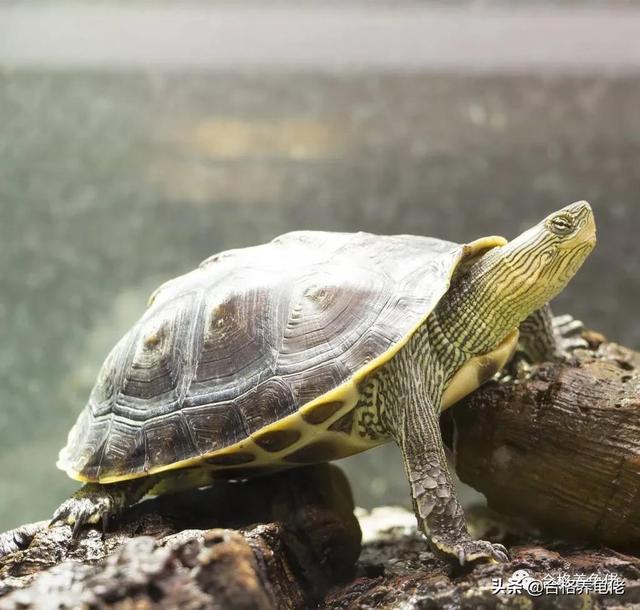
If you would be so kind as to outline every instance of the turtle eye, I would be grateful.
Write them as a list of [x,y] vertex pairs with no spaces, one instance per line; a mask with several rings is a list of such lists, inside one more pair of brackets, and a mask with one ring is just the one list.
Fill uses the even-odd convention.
[[566,215],[560,215],[554,217],[550,220],[549,227],[552,232],[558,235],[564,236],[570,234],[574,228],[574,224],[572,218]]

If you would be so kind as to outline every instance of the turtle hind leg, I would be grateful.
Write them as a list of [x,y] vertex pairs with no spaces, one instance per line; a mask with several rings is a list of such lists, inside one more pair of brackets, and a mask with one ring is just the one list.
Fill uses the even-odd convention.
[[149,477],[110,484],[87,483],[59,506],[50,522],[50,526],[60,522],[65,523],[73,527],[72,538],[77,539],[82,528],[87,525],[101,524],[102,530],[106,530],[110,518],[117,515],[143,497],[156,482]]

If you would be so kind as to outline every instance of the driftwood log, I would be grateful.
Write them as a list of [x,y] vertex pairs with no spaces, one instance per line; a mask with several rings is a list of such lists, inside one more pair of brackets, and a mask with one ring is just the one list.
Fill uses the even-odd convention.
[[334,466],[320,465],[244,482],[219,484],[211,488],[155,498],[138,505],[121,517],[114,532],[103,534],[91,529],[77,544],[71,540],[71,527],[64,525],[49,529],[44,521],[1,535],[0,547],[22,547],[0,559],[0,609],[98,608],[197,608],[259,610],[304,608],[315,605],[333,582],[349,577],[359,553],[361,533],[355,516],[350,488],[342,472]]
[[593,350],[576,350],[573,361],[566,363],[547,363],[537,369],[531,378],[521,383],[501,383],[492,381],[450,411],[456,427],[455,465],[459,478],[486,495],[489,506],[501,513],[517,517],[563,537],[613,546],[620,549],[640,551],[640,354],[613,343],[607,343],[594,333],[587,333]]
[[[317,608],[349,610],[364,608],[562,608],[619,607],[640,602],[640,560],[634,554],[638,549],[640,481],[640,355],[590,335],[593,350],[577,351],[574,362],[544,364],[522,382],[491,382],[454,408],[443,420],[445,438],[454,441],[456,467],[462,479],[486,494],[489,506],[512,518],[469,515],[473,533],[508,546],[512,559],[508,564],[484,564],[459,567],[434,556],[415,528],[413,515],[401,510],[377,510],[360,518],[365,538],[359,560],[360,534],[347,481],[336,466],[320,465],[241,483],[220,483],[212,488],[148,500],[124,514],[105,536],[92,529],[79,543],[72,543],[67,525],[48,529],[45,522],[28,525],[0,536],[0,608],[247,608]],[[624,580],[625,594],[588,592],[578,595],[538,597],[492,593],[493,578],[507,582],[516,570],[523,569],[534,579],[561,572],[587,575],[608,572]]]
[[[603,547],[596,547],[547,539],[537,541],[517,530],[507,528],[483,514],[469,513],[469,521],[477,535],[506,543],[512,560],[506,564],[483,564],[461,567],[433,556],[422,536],[416,533],[412,514],[397,508],[380,508],[361,518],[364,540],[355,578],[348,582],[335,585],[326,596],[320,608],[324,610],[371,610],[375,609],[414,610],[461,610],[552,609],[583,610],[601,608],[638,608],[640,603],[640,558]],[[538,595],[538,590],[508,592],[507,586],[516,572],[525,570],[529,578],[541,582],[550,577],[559,581],[564,574],[578,581],[595,577],[601,582],[605,576],[622,584],[624,591],[595,592],[587,589],[579,593]],[[494,584],[498,584],[505,589],[494,594]]]

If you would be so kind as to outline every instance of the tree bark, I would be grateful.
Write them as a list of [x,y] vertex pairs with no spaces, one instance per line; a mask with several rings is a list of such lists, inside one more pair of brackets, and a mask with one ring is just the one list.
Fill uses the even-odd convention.
[[[468,520],[476,534],[508,545],[511,562],[460,566],[433,556],[423,536],[416,533],[412,515],[400,508],[380,508],[360,517],[364,538],[363,549],[357,565],[356,579],[332,587],[318,610],[470,610],[543,609],[576,610],[609,608],[637,610],[640,599],[640,558],[603,547],[594,547],[548,539],[535,541],[516,529],[505,529],[504,524],[494,521],[481,512],[470,512]],[[550,588],[546,594],[539,595],[536,589],[508,588],[517,572],[522,570],[536,583],[545,582],[550,578],[568,584],[558,586],[558,595]],[[571,582],[589,582],[590,577],[604,583],[605,575],[619,588],[595,590],[587,586],[582,592],[571,593]],[[620,592],[620,582],[624,590]]]

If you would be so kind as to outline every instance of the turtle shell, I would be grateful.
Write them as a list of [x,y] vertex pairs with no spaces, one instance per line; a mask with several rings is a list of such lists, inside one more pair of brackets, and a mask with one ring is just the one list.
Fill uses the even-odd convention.
[[410,235],[382,236],[365,233],[341,233],[301,231],[285,234],[264,245],[227,251],[208,258],[196,270],[165,283],[155,292],[144,315],[116,345],[104,362],[87,404],[69,434],[68,443],[60,453],[58,466],[77,480],[107,482],[122,480],[203,462],[232,466],[242,463],[243,442],[295,414],[304,414],[306,422],[325,421],[357,396],[357,382],[392,357],[430,313],[449,286],[451,276],[461,260],[504,242],[501,238],[485,238],[466,246],[438,239]]

